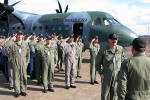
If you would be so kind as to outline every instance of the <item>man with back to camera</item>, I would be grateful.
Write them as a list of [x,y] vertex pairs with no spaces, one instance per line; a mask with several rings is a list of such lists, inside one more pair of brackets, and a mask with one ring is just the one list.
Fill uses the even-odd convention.
[[120,71],[121,63],[124,59],[124,55],[123,48],[121,46],[117,45],[118,41],[118,35],[116,34],[110,34],[108,38],[108,45],[107,45],[100,50],[97,57],[97,69],[99,72],[101,77],[102,89],[101,96],[101,100],[108,100],[110,94],[110,100],[118,100],[117,91],[117,80],[118,72]]
[[132,44],[131,51],[133,55],[134,56],[126,60],[122,63],[121,68],[119,75],[118,82],[118,100],[150,100],[150,58],[145,55],[146,47],[146,41],[142,38],[137,38],[133,40]]

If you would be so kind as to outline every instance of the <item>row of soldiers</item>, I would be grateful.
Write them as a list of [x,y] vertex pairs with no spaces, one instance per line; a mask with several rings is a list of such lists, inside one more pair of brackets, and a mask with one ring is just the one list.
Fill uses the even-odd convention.
[[15,97],[22,95],[22,96],[26,96],[27,78],[27,73],[26,75],[27,68],[29,65],[29,70],[30,78],[33,79],[35,75],[37,81],[37,85],[39,85],[43,82],[44,89],[43,93],[46,93],[49,89],[49,91],[54,92],[53,86],[54,78],[54,68],[57,67],[58,71],[59,72],[64,70],[62,67],[64,61],[65,65],[65,79],[66,89],[72,88],[76,88],[75,83],[75,78],[81,78],[81,73],[80,75],[81,69],[81,63],[82,59],[81,58],[83,50],[84,45],[83,44],[80,36],[78,37],[76,42],[75,43],[72,35],[65,39],[64,40],[62,35],[56,36],[54,33],[51,37],[49,36],[44,39],[44,38],[41,33],[36,39],[36,34],[32,34],[31,36],[26,36],[24,37],[21,31],[18,31],[16,35],[12,35],[11,37],[4,41],[3,46],[4,50],[7,54],[8,58],[8,68],[9,77],[10,89],[15,89]]
[[[136,38],[132,43],[132,51],[133,57],[126,60],[124,56],[123,48],[121,46],[117,45],[119,38],[117,34],[110,34],[108,38],[108,44],[100,48],[99,41],[97,36],[92,40],[89,46],[91,58],[90,71],[91,85],[98,84],[96,77],[98,71],[101,78],[102,87],[101,98],[103,100],[109,100],[107,99],[114,100],[149,100],[150,96],[149,90],[150,84],[150,80],[149,75],[150,67],[149,58],[145,54],[146,46],[146,42],[141,38]],[[20,95],[26,96],[25,90],[26,88],[26,74],[24,73],[29,62],[29,55],[31,61],[32,57],[30,52],[35,52],[35,62],[37,58],[38,64],[35,69],[38,73],[38,83],[40,83],[43,79],[44,91],[42,92],[46,93],[49,89],[49,91],[54,92],[53,86],[54,78],[54,66],[58,66],[57,60],[57,56],[56,58],[57,53],[60,53],[59,49],[58,50],[59,52],[56,52],[56,43],[61,45],[57,45],[64,53],[65,67],[65,77],[66,89],[72,88],[76,88],[75,83],[75,78],[76,76],[81,78],[80,71],[81,70],[77,71],[77,76],[76,73],[76,69],[78,69],[77,65],[81,65],[81,58],[83,50],[83,43],[80,44],[81,48],[77,45],[78,43],[73,43],[73,35],[61,41],[61,43],[57,42],[56,36],[51,37],[47,37],[46,41],[47,42],[43,44],[39,42],[43,40],[39,38],[37,44],[32,46],[29,42],[29,49],[26,43],[22,42],[19,47],[19,42],[14,42],[9,46],[5,46],[13,57],[12,65],[16,67],[12,68],[15,70],[14,75],[16,74],[15,80],[15,84],[16,98]],[[17,37],[16,41],[19,41],[20,36],[22,36],[22,33],[18,32],[16,37]],[[58,67],[58,71],[62,71],[61,63]],[[77,40],[77,42],[80,42],[80,36]],[[40,69],[36,69],[38,65]],[[14,43],[18,43],[15,46]],[[43,45],[37,45],[38,43]],[[26,49],[23,48],[26,47]]]

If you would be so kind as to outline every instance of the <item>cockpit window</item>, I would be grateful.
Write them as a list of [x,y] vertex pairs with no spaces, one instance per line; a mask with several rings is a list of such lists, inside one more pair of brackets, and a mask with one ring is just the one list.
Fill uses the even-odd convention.
[[105,18],[103,20],[105,26],[110,25],[109,21]]
[[95,18],[97,19],[93,20],[92,25],[95,26],[99,26],[103,23],[101,23],[101,19],[99,18]]
[[108,18],[108,21],[109,19],[110,23],[115,24],[120,24],[116,19],[112,18]]

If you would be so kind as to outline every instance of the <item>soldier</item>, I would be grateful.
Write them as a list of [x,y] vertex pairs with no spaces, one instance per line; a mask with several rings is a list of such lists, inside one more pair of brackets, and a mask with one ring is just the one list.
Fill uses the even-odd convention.
[[55,49],[53,45],[52,46],[51,42],[52,44],[51,37],[49,37],[46,39],[46,43],[43,49],[42,50],[42,55],[43,69],[43,81],[44,89],[44,93],[47,93],[47,90],[51,91],[49,92],[54,92],[53,86],[54,78],[54,53]]
[[41,53],[42,49],[44,46],[43,38],[42,34],[39,34],[38,41],[35,47],[35,69],[36,73],[35,71],[37,80],[37,85],[40,85],[42,82],[42,61],[41,57],[42,59]]
[[75,84],[76,72],[77,57],[78,59],[76,51],[76,45],[73,41],[73,36],[70,36],[69,39],[67,38],[68,41],[66,42],[64,42],[61,44],[64,49],[65,53],[65,77],[66,89],[69,89],[71,87],[72,88],[76,88]]
[[58,49],[57,44],[58,40],[56,34],[54,32],[52,35],[52,44],[55,48],[55,52],[54,50],[55,55],[54,59],[55,65],[53,66],[58,67],[57,63],[58,61]]
[[15,92],[15,97],[18,97],[19,95],[26,96],[27,94],[26,95],[27,83],[27,71],[26,73],[27,66],[29,62],[30,58],[30,51],[28,46],[23,40],[23,36],[21,31],[18,31],[17,33],[16,40],[10,47],[10,52],[12,55],[13,59],[12,59],[14,74],[14,82],[15,88],[14,86]]
[[78,57],[77,66],[77,75],[76,79],[77,78],[79,77],[80,78],[82,78],[81,73],[81,69],[82,57],[84,46],[84,44],[83,44],[80,36],[79,35],[76,42],[77,46],[77,53]]
[[7,52],[8,58],[8,70],[9,84],[9,88],[10,90],[14,89],[14,85],[13,82],[14,84],[13,79],[13,68],[12,64],[13,66],[12,58],[13,58],[11,53],[10,52],[10,48],[8,47],[12,47],[11,46],[14,42],[16,39],[15,35],[13,33],[8,41],[6,41],[6,44],[5,42],[4,46]]
[[30,37],[27,33],[24,38],[25,42],[28,43],[30,42]]
[[102,87],[101,100],[108,100],[109,95],[110,93],[110,100],[118,100],[117,91],[117,80],[118,72],[120,71],[121,63],[124,59],[124,57],[123,48],[121,46],[117,45],[118,41],[118,35],[116,34],[110,34],[108,38],[108,45],[104,46],[106,47],[101,48],[97,57],[97,67],[100,74],[101,78]]
[[137,38],[133,40],[131,49],[132,51],[133,57],[130,58],[126,60],[122,63],[121,68],[119,75],[118,84],[118,96],[119,96],[118,100],[150,100],[150,91],[149,93],[150,85],[150,58],[145,55],[146,47],[146,41],[142,38]]
[[64,60],[64,51],[62,47],[61,48],[61,44],[63,41],[63,36],[61,35],[59,35],[57,44],[58,46],[58,64],[57,62],[58,68],[58,73],[60,71],[64,71],[62,68],[62,67]]
[[1,57],[2,69],[4,75],[7,81],[9,82],[8,73],[8,60],[7,53],[4,47],[4,45],[7,40],[5,37],[6,36],[1,36],[1,40],[0,43],[1,41],[0,46],[0,53]]
[[36,35],[34,32],[31,36],[31,39],[29,43],[30,53],[30,77],[32,80],[35,76],[34,73],[35,75],[34,70],[35,72],[35,66],[34,68],[35,60],[34,62],[35,58],[35,52],[36,40],[35,41],[36,37]]
[[96,65],[96,59],[99,49],[100,51],[100,46],[98,42],[98,36],[96,36],[91,42],[89,47],[90,51],[91,59],[90,69],[90,73],[91,83],[90,84],[94,85],[95,84],[99,84],[96,78],[97,78],[97,74]]

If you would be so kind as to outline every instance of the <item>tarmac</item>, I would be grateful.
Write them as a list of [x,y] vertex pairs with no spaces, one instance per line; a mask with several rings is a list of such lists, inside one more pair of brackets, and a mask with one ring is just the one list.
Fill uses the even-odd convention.
[[[80,78],[76,79],[76,84],[77,88],[76,89],[72,89],[72,88],[68,90],[65,89],[65,76],[64,72],[58,73],[59,72],[55,72],[55,78],[54,87],[55,91],[54,93],[50,92],[46,93],[41,92],[43,91],[43,87],[42,85],[38,86],[36,84],[37,81],[36,80],[32,80],[28,79],[27,92],[28,95],[25,97],[20,96],[20,97],[16,99],[13,95],[14,93],[14,91],[13,90],[9,90],[8,87],[9,86],[1,72],[0,73],[0,100],[101,100],[100,97],[101,99],[100,93],[101,95],[101,84],[95,85],[91,85],[90,82],[90,56],[88,50],[84,53],[83,58],[82,68],[81,75],[82,73],[82,78]],[[125,57],[127,58],[132,56],[131,52],[131,48],[130,47],[126,47],[125,50]],[[146,55],[150,57],[150,52],[149,54],[150,49],[150,45],[149,47],[148,45]],[[100,78],[98,74],[98,80],[100,83]]]
[[[101,88],[101,84],[95,85],[91,85],[90,82],[90,58],[89,53],[90,52],[86,51],[83,56],[82,71],[81,70],[82,78],[77,78],[76,80],[76,84],[77,88],[73,89],[74,88],[71,88],[68,90],[65,89],[65,73],[63,72],[55,72],[55,78],[54,87],[55,91],[54,93],[50,92],[46,93],[41,92],[43,91],[43,87],[42,85],[38,86],[36,84],[37,81],[36,80],[32,80],[28,79],[27,92],[28,95],[25,97],[20,96],[20,97],[16,99],[13,95],[14,95],[14,91],[8,89],[9,86],[1,72],[0,73],[0,100],[100,100]],[[98,80],[100,83],[100,78],[98,74]]]

